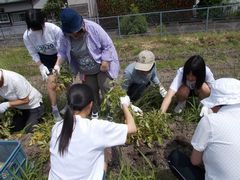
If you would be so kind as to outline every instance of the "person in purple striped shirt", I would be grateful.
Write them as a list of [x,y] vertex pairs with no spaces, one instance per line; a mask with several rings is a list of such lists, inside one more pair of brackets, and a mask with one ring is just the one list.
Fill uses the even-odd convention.
[[98,113],[101,101],[100,97],[104,97],[104,96],[110,87],[110,81],[118,77],[119,70],[120,66],[118,56],[116,50],[112,41],[108,34],[104,30],[100,25],[92,21],[87,20],[82,18],[80,14],[74,10],[69,8],[62,9],[61,16],[62,30],[64,34],[61,38],[60,43],[60,47],[58,53],[58,59],[54,67],[54,68],[59,74],[61,64],[65,61],[67,61],[73,74],[75,75],[80,74],[80,78],[83,84],[90,86],[94,93],[94,102],[92,114],[92,118],[98,118]]

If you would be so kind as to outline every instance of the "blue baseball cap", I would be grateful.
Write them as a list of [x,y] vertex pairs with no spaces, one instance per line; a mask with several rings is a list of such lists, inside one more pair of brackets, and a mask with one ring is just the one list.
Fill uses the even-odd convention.
[[60,19],[61,19],[62,27],[62,31],[65,33],[69,33],[78,32],[81,28],[83,23],[83,19],[81,15],[79,13],[72,9],[68,8],[64,8],[61,12]]

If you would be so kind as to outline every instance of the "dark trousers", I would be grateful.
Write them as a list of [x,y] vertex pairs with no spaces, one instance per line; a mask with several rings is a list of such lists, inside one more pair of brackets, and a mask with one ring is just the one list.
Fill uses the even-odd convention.
[[178,150],[173,150],[168,157],[168,163],[171,170],[176,177],[180,180],[204,180],[205,172],[206,171],[202,168],[197,166],[192,165],[190,158],[180,151]]
[[140,98],[144,91],[150,84],[150,82],[147,84],[140,84],[134,83],[130,84],[127,91],[127,95],[129,96],[131,101],[136,101]]
[[32,132],[33,128],[33,125],[37,125],[41,118],[44,113],[44,109],[42,103],[39,107],[32,109],[28,109],[20,110],[20,113],[16,113],[13,118],[12,123],[12,127],[11,131],[14,132],[19,131],[25,128],[25,130],[27,133]]

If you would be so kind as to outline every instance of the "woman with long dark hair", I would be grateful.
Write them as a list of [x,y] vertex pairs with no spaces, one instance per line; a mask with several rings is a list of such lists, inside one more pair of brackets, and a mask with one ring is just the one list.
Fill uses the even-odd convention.
[[122,97],[120,99],[125,119],[126,124],[119,124],[103,120],[95,119],[91,120],[87,118],[91,113],[93,105],[93,94],[91,88],[84,84],[73,84],[70,88],[67,94],[67,106],[64,118],[64,120],[55,124],[52,130],[52,133],[50,145],[50,152],[51,168],[49,174],[49,179],[87,179],[102,180],[104,176],[104,150],[105,148],[124,144],[127,138],[127,134],[136,132],[136,126],[133,118],[127,107],[130,105],[130,100],[128,96]]
[[184,67],[179,68],[175,77],[163,101],[161,106],[161,110],[162,112],[166,112],[172,100],[172,97],[176,94],[177,99],[178,103],[174,110],[175,113],[181,113],[185,107],[187,98],[188,98],[190,94],[193,94],[199,97],[199,99],[203,99],[209,96],[210,94],[210,89],[209,85],[213,82],[214,82],[214,78],[213,74],[210,69],[206,66],[204,61],[202,57],[198,55],[193,55],[195,56],[192,56],[185,62]]
[[57,26],[51,23],[46,22],[43,13],[39,10],[30,10],[26,12],[26,19],[27,29],[23,36],[24,43],[28,51],[31,56],[33,61],[38,65],[43,80],[47,82],[47,88],[49,97],[52,107],[52,112],[53,116],[56,121],[60,121],[62,119],[59,112],[57,105],[56,89],[55,78],[53,71],[54,66],[57,60],[57,50],[59,46],[60,42],[60,37],[62,33],[61,29]]

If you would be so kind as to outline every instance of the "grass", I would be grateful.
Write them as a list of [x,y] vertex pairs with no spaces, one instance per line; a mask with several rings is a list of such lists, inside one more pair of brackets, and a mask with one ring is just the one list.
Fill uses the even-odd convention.
[[[122,70],[130,61],[134,61],[141,50],[147,49],[153,51],[156,56],[157,62],[157,67],[160,72],[162,69],[175,70],[184,64],[184,63],[191,55],[198,54],[202,55],[206,61],[207,65],[214,67],[213,71],[221,77],[228,75],[236,78],[240,78],[240,71],[236,68],[240,68],[239,58],[240,56],[240,32],[223,32],[219,33],[203,33],[178,35],[164,36],[165,37],[157,36],[137,36],[125,38],[121,38],[113,39],[119,56]],[[9,47],[5,47],[0,50],[0,68],[12,70],[28,77],[37,75],[40,76],[39,70],[34,64],[25,47],[7,48]],[[48,144],[50,132],[51,121],[45,121],[40,126],[36,127],[36,131],[32,135],[32,143],[42,147],[44,153],[39,153],[38,161],[33,161],[29,162],[26,174],[31,177],[35,177],[43,172],[43,166],[42,162],[45,162],[48,158],[50,152],[45,152],[48,148]],[[131,165],[122,161],[120,171],[116,174],[110,172],[109,179],[154,179],[156,175],[156,171],[150,167],[148,161],[146,161],[147,170],[144,165],[142,169]],[[186,112],[183,116],[189,117],[187,120],[191,122],[197,121],[197,116],[199,112],[198,105],[197,107],[194,103],[190,105],[193,106],[192,111]],[[49,102],[45,92],[44,97],[44,104],[47,110],[49,110]],[[38,89],[43,85],[38,83],[34,86]],[[192,117],[188,115],[192,113]]]

